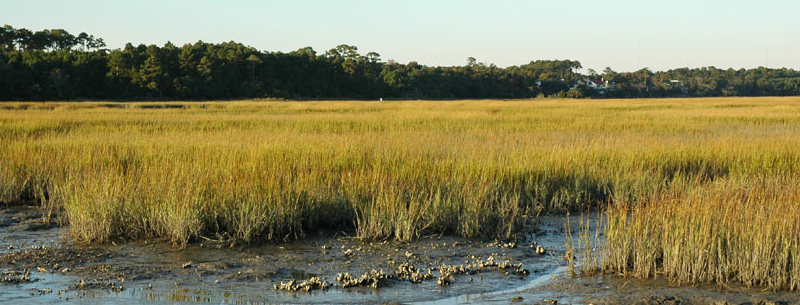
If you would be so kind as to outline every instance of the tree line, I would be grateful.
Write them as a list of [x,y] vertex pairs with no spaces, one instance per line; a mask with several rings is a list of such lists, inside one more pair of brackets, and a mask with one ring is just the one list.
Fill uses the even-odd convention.
[[[286,53],[261,51],[237,42],[213,43],[199,42],[177,46],[169,42],[162,46],[127,43],[124,48],[109,50],[102,39],[85,33],[73,35],[62,29],[32,31],[5,26],[0,31],[0,100],[139,99],[185,99],[190,100],[264,98],[307,99],[443,99],[565,97],[581,98],[594,97],[755,96],[800,95],[800,72],[792,69],[771,69],[762,67],[751,69],[684,68],[654,72],[646,68],[633,72],[616,72],[609,68],[599,73],[589,69],[588,74],[578,73],[582,68],[580,61],[564,60],[538,60],[522,65],[503,68],[479,62],[470,56],[464,66],[440,67],[425,66],[413,61],[406,64],[381,60],[379,53],[359,54],[357,46],[343,45],[320,53],[309,47]],[[589,87],[583,80],[604,81],[604,90]]]

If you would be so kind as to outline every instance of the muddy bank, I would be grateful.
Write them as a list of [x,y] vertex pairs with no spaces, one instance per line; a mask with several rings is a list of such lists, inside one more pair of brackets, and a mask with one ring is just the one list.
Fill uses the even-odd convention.
[[569,278],[562,257],[565,247],[564,216],[545,216],[538,220],[538,229],[524,241],[509,243],[442,236],[425,238],[412,242],[365,242],[344,236],[321,233],[293,243],[231,248],[208,242],[193,244],[181,249],[160,241],[116,242],[103,245],[83,246],[72,243],[68,237],[68,228],[59,228],[48,222],[40,226],[35,223],[43,218],[35,209],[16,207],[0,212],[0,277],[9,279],[0,283],[0,302],[30,302],[77,301],[83,304],[130,303],[334,303],[509,304],[626,304],[791,304],[800,301],[796,293],[771,293],[750,289],[717,286],[699,287],[673,287],[663,281],[639,281],[608,276],[603,277]]
[[18,233],[38,231],[52,228],[57,226],[56,218],[55,215],[47,215],[35,206],[29,205],[22,205],[20,206],[12,206],[4,207],[0,206],[0,229],[2,229],[4,234],[13,234]]
[[796,292],[776,292],[768,291],[758,288],[749,288],[730,284],[722,285],[713,284],[690,286],[681,286],[675,285],[662,278],[651,280],[640,280],[615,276],[596,276],[579,278],[561,277],[528,292],[532,294],[538,294],[557,301],[561,304],[577,303],[582,304],[630,304],[653,305],[702,304],[720,305],[725,304],[761,305],[784,304],[800,304],[800,295]]

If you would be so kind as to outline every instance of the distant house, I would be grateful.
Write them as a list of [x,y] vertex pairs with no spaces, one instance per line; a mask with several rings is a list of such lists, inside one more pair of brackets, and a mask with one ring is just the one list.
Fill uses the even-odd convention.
[[604,93],[611,89],[613,85],[607,81],[602,81],[587,79],[581,79],[577,80],[573,88],[576,89],[581,86],[586,86],[600,93]]
[[673,90],[680,90],[683,94],[688,94],[688,88],[687,88],[682,80],[669,80],[668,84],[667,82],[668,89]]

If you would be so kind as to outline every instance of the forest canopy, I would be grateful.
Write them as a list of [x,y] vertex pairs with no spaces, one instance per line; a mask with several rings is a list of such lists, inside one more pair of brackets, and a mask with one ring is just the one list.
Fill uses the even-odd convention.
[[74,35],[62,29],[34,31],[6,25],[0,29],[0,100],[143,99],[172,99],[203,100],[257,98],[312,99],[455,99],[565,97],[582,98],[616,97],[741,96],[777,96],[800,95],[800,71],[785,68],[775,69],[761,67],[752,69],[683,68],[654,72],[647,68],[632,72],[617,72],[608,67],[599,73],[589,69],[587,74],[578,73],[583,67],[579,61],[565,60],[537,60],[521,65],[502,68],[469,58],[464,66],[440,67],[425,66],[413,61],[405,64],[382,60],[379,53],[360,54],[357,47],[344,44],[320,53],[309,47],[286,53],[263,51],[233,41],[215,44],[201,41],[180,46],[168,42],[162,46],[127,43],[123,49],[107,49],[103,39],[84,33]]

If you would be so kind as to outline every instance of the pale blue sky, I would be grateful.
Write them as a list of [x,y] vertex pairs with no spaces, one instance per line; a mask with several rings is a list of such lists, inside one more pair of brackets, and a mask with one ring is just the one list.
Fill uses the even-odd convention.
[[585,67],[601,71],[606,65],[618,71],[631,71],[646,67],[656,70],[684,67],[752,68],[760,66],[800,68],[800,0],[723,1],[685,0],[661,1],[628,0],[590,1],[524,1],[520,0],[462,1],[406,0],[402,1],[358,0],[327,1],[167,0],[114,1],[106,0],[0,0],[0,23],[28,29],[63,28],[75,34],[83,31],[105,39],[109,48],[121,48],[126,42],[163,45],[167,40],[179,45],[200,40],[208,42],[237,41],[261,50],[286,52],[309,46],[321,53],[340,44],[356,45],[362,54],[372,51],[380,53],[383,61],[391,59],[403,63],[414,60],[426,65],[464,65],[470,56],[502,67],[523,64],[535,59],[569,59],[581,61]]

